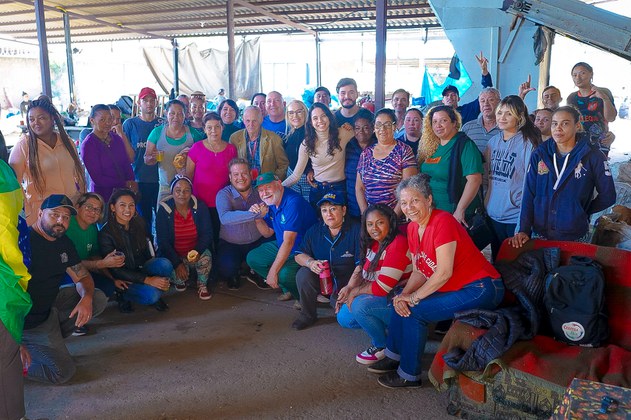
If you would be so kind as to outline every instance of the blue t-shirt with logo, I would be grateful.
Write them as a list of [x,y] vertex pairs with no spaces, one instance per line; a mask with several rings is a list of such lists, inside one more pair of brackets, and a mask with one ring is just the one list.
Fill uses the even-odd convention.
[[146,149],[148,136],[154,128],[163,124],[164,120],[160,117],[148,122],[143,120],[139,117],[135,117],[126,120],[123,124],[123,130],[130,142],[135,152],[135,156],[132,165],[135,175],[136,181],[144,183],[158,183],[158,165],[146,165],[144,161],[144,156]]

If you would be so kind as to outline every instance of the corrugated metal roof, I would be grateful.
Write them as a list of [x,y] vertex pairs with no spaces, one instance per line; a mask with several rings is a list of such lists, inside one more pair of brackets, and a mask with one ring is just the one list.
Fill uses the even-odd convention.
[[[76,42],[152,38],[168,38],[195,36],[217,36],[226,34],[227,1],[223,0],[115,0],[111,1],[95,0],[44,0],[48,43],[64,43],[64,32],[62,14],[64,10],[69,12],[72,42]],[[234,0],[234,15],[235,35],[275,34],[299,32],[303,29],[321,32],[372,30],[376,29],[376,0],[328,1],[295,0],[291,1],[269,0]],[[35,14],[32,0],[0,0],[0,36],[26,41],[37,41]],[[387,0],[387,27],[397,29],[431,27],[440,26],[427,0]]]

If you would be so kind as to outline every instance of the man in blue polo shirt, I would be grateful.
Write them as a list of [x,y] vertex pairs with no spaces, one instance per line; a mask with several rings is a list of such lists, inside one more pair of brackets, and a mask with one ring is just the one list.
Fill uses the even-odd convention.
[[275,176],[273,172],[266,172],[256,177],[256,185],[260,197],[263,203],[253,205],[249,210],[260,214],[264,217],[256,219],[256,225],[262,235],[266,237],[276,236],[276,241],[267,242],[249,252],[246,259],[249,266],[258,274],[263,277],[269,286],[273,288],[280,288],[282,292],[278,299],[284,301],[299,297],[295,276],[300,266],[295,262],[294,257],[305,233],[317,220],[314,212],[309,203],[298,193],[288,188],[283,187],[279,178]]
[[316,308],[318,295],[321,291],[319,277],[325,263],[329,264],[333,285],[333,289],[330,301],[331,306],[335,307],[338,291],[347,285],[352,275],[361,275],[360,254],[360,222],[353,218],[345,217],[347,209],[345,196],[334,193],[328,193],[317,203],[324,223],[318,223],[312,226],[306,233],[295,259],[301,267],[296,276],[297,287],[300,295],[301,315],[293,322],[292,327],[298,330],[304,329],[316,322],[317,318]]

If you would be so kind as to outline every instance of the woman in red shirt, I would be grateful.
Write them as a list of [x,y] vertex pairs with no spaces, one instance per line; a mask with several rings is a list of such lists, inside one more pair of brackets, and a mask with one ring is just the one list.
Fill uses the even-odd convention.
[[408,226],[408,241],[413,264],[413,272],[402,293],[393,299],[394,312],[388,328],[389,334],[384,359],[369,367],[369,372],[384,373],[379,379],[379,384],[391,388],[421,386],[421,362],[427,337],[429,324],[454,318],[455,312],[472,309],[493,309],[503,300],[504,286],[499,274],[477,249],[466,231],[450,213],[435,209],[428,175],[420,174],[401,182],[396,192],[403,212],[411,222]]
[[386,329],[389,323],[392,311],[388,304],[387,296],[396,286],[409,278],[412,269],[406,236],[399,231],[396,212],[385,204],[369,205],[363,216],[360,236],[364,263],[356,268],[347,285],[340,290],[336,306],[338,323],[344,328],[361,328],[371,337],[371,346],[355,356],[358,363],[369,365],[375,363],[383,358],[386,344]]

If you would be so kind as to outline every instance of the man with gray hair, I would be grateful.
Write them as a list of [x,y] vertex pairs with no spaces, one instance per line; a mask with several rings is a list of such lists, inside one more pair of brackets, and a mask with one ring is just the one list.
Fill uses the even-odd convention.
[[283,142],[279,136],[273,132],[262,128],[263,117],[260,108],[252,105],[245,108],[243,115],[243,123],[246,129],[238,130],[230,136],[230,141],[237,149],[239,158],[246,159],[252,170],[252,178],[256,178],[259,173],[272,172],[281,180],[285,179],[289,162],[283,147]]
[[267,94],[265,106],[267,115],[263,118],[262,127],[265,129],[274,132],[282,139],[286,138],[287,132],[287,128],[285,118],[285,102],[282,95],[276,91],[272,91]]
[[480,152],[484,154],[488,141],[501,131],[497,128],[495,110],[501,100],[501,96],[498,89],[491,87],[487,87],[482,90],[478,98],[481,113],[477,118],[466,123],[462,127],[462,131],[470,138],[474,141]]

